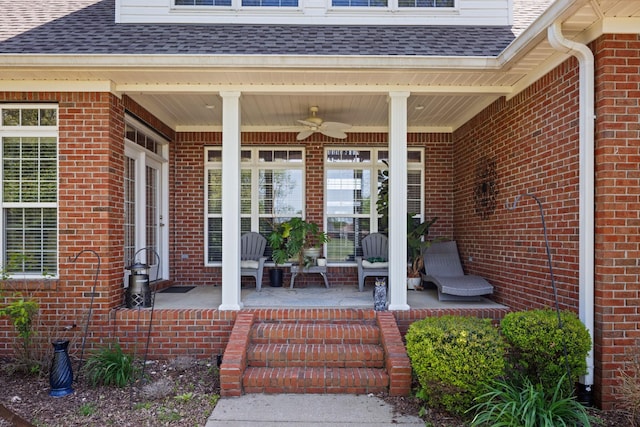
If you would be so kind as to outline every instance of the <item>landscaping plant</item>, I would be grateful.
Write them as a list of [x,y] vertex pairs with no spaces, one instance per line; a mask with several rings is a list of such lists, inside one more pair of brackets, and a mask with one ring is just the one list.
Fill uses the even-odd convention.
[[[35,325],[39,310],[39,305],[33,298],[26,296],[21,292],[15,290],[5,293],[12,286],[10,272],[16,261],[10,261],[10,266],[0,268],[0,317],[7,317],[14,327],[18,338],[15,348],[16,363],[13,364],[13,368],[24,371],[28,373],[38,373],[40,370],[40,362],[33,357],[34,348],[33,340],[36,335]],[[1,304],[4,299],[4,305]]]
[[20,350],[20,357],[30,361],[30,351],[32,339],[36,332],[33,327],[34,319],[38,313],[39,307],[37,303],[31,299],[23,297],[21,293],[15,293],[8,304],[0,309],[0,316],[7,316],[10,320],[16,330],[21,341]]
[[[507,314],[501,322],[502,333],[512,348],[511,364],[514,369],[530,379],[531,383],[535,384],[539,383],[548,390],[553,390],[561,378],[566,377],[564,393],[569,394],[573,391],[574,385],[580,375],[586,374],[586,356],[591,347],[591,340],[587,330],[575,313],[567,311],[561,311],[562,330],[559,328],[557,312],[549,309],[515,312]],[[565,359],[565,350],[567,355]]]
[[123,352],[118,342],[113,344],[103,347],[91,355],[86,362],[85,367],[89,381],[92,386],[103,385],[114,385],[118,387],[123,387],[130,383],[140,370],[134,363],[133,357]]
[[418,397],[424,399],[428,405],[441,407],[451,412],[462,415],[469,409],[475,397],[481,393],[481,384],[504,375],[506,345],[489,319],[457,316],[428,317],[411,324],[406,335],[407,351],[420,386]]
[[628,412],[629,426],[640,426],[640,341],[636,341],[635,345],[629,346],[626,351],[627,359],[624,364],[623,368],[619,369],[621,384],[619,390],[620,394],[619,407]]
[[518,381],[494,380],[489,383],[486,391],[475,399],[478,403],[468,411],[476,414],[470,426],[515,427],[539,427],[580,426],[587,427],[591,425],[589,417],[585,409],[571,394],[567,395],[563,386],[567,381],[562,375],[554,388],[550,390],[539,384],[532,383],[530,379],[525,377]]

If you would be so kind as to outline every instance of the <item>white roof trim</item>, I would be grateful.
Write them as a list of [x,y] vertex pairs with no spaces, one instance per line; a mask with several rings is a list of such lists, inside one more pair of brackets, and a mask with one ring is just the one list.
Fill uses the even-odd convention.
[[216,69],[228,67],[273,68],[341,68],[398,69],[425,68],[436,69],[471,69],[484,70],[498,69],[501,65],[494,57],[449,57],[443,56],[429,57],[407,56],[306,56],[283,55],[279,56],[269,55],[81,55],[74,54],[64,55],[6,54],[0,54],[3,67],[18,67],[23,66],[36,67],[85,68],[108,68],[121,69],[140,67],[173,67],[182,69],[211,67]]

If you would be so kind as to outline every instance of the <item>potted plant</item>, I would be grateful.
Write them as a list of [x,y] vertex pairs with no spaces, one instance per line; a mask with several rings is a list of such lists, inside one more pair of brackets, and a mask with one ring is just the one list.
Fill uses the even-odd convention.
[[426,240],[430,226],[434,224],[438,217],[433,218],[429,221],[422,222],[417,224],[414,216],[408,213],[407,224],[407,245],[409,261],[407,272],[407,285],[408,289],[415,289],[421,285],[421,275],[424,265],[422,256],[424,249],[430,245],[431,241]]
[[283,279],[283,270],[277,266],[287,263],[291,257],[290,251],[287,245],[290,234],[290,226],[287,221],[273,226],[273,231],[269,234],[268,239],[269,244],[272,249],[272,258],[276,267],[269,270],[270,278],[270,283],[272,287],[281,287]]
[[329,238],[327,234],[319,229],[319,225],[296,217],[276,225],[268,238],[269,243],[272,249],[272,257],[276,266],[292,261],[297,262],[299,266],[309,267],[317,255],[309,254],[305,258],[305,249],[313,248],[328,242]]
[[[408,289],[413,289],[421,284],[421,272],[423,268],[423,263],[422,254],[424,249],[429,246],[431,242],[425,239],[429,232],[429,228],[436,222],[437,216],[428,221],[420,222],[415,218],[413,213],[407,213],[407,246],[408,254],[407,285]],[[389,179],[387,170],[380,171],[380,186],[378,190],[377,211],[380,216],[379,222],[379,231],[388,235],[388,230],[389,218],[388,199]]]

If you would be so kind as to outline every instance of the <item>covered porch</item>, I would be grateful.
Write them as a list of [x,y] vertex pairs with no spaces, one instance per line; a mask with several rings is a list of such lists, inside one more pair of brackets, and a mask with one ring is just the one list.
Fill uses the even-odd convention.
[[[363,292],[359,292],[357,286],[349,285],[333,285],[328,289],[321,285],[311,284],[301,284],[291,289],[287,286],[279,287],[264,286],[261,292],[257,292],[254,286],[242,286],[241,299],[245,309],[282,308],[342,308],[373,309],[373,287],[367,286]],[[209,309],[213,307],[217,307],[221,304],[222,290],[221,286],[203,286],[187,287],[176,286],[156,292],[154,309],[158,310],[167,309]],[[419,309],[458,310],[462,312],[469,310],[495,309],[508,310],[508,307],[493,301],[488,298],[480,298],[476,300],[446,301],[438,301],[437,289],[427,286],[423,291],[413,290],[407,291],[407,302],[412,309]]]

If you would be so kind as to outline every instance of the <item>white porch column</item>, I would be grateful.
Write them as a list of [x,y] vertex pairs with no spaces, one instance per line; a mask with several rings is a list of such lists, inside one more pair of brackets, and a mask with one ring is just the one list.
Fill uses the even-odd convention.
[[243,306],[241,299],[240,264],[240,172],[241,135],[240,128],[240,92],[221,92],[222,104],[222,245],[222,270],[221,301],[220,310],[240,310]]
[[406,198],[407,180],[407,144],[406,140],[407,128],[407,100],[410,92],[390,92],[388,97],[389,107],[389,224],[389,310],[408,310],[406,278],[407,274],[407,202]]

